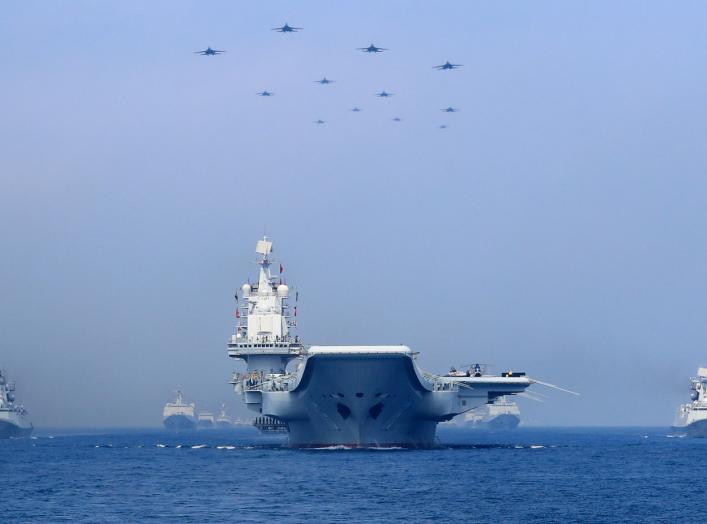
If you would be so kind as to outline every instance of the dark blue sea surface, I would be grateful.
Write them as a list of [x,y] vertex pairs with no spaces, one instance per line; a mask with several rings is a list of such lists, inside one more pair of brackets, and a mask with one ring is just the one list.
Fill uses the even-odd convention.
[[489,433],[470,430],[440,428],[438,448],[429,450],[375,449],[353,450],[338,448],[302,450],[283,448],[281,438],[261,438],[252,432],[226,433],[191,432],[178,435],[155,431],[125,431],[68,435],[40,433],[35,438],[0,441],[0,522],[8,522],[368,522],[705,522],[706,507],[707,439],[672,438],[668,429],[520,429],[506,433]]

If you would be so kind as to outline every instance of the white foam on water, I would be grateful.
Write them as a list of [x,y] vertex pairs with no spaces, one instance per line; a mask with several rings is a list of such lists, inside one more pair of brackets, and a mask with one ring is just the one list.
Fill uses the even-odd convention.
[[675,435],[671,434],[666,435],[667,438],[683,438],[687,436],[688,435],[683,434],[679,434]]
[[164,444],[159,443],[155,445],[157,446],[156,447],[160,448],[164,448],[167,446]]
[[354,449],[354,448],[350,446],[340,445],[331,445],[333,446],[320,447],[316,447],[310,448],[308,449],[315,450],[324,450],[328,451],[345,450],[349,450]]
[[397,450],[401,450],[405,449],[405,448],[398,446],[393,446],[389,447],[369,447],[365,449],[376,450],[384,451]]
[[515,449],[524,449],[524,446],[518,445],[514,446]]
[[182,445],[180,444],[176,446],[177,449],[181,449],[182,447]]
[[235,446],[227,445],[223,445],[221,446],[217,446],[217,449],[224,450],[222,449],[231,450],[235,449]]
[[206,448],[209,446],[205,444],[201,444],[199,445],[195,445],[191,446],[191,449],[199,449]]
[[542,449],[546,447],[542,445],[541,445],[532,445],[531,444],[530,449]]

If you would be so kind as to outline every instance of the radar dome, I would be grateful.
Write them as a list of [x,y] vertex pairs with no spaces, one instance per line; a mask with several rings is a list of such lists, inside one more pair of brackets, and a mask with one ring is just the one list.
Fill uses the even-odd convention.
[[279,297],[284,298],[288,297],[289,291],[289,290],[288,286],[284,284],[280,284],[277,288],[277,292]]
[[242,288],[241,288],[244,295],[246,295],[250,294],[251,290],[251,288],[250,284],[246,284],[248,283],[244,284],[243,284]]

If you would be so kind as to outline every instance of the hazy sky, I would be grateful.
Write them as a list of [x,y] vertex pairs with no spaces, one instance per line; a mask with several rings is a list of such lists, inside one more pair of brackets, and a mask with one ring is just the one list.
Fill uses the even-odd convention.
[[[476,361],[493,364],[496,372],[511,369],[582,392],[579,398],[553,393],[546,403],[520,402],[526,421],[548,424],[670,424],[677,404],[687,400],[687,377],[707,361],[707,13],[704,2],[591,1],[521,2],[290,2],[121,2],[5,2],[0,22],[0,366],[12,374],[37,426],[157,425],[163,404],[178,386],[202,408],[216,409],[225,400],[233,412],[245,413],[226,380],[243,365],[226,357],[226,341],[234,328],[234,290],[255,273],[253,246],[264,230],[273,237],[288,280],[300,290],[300,334],[308,344],[404,343],[421,352],[420,363],[431,372]],[[298,34],[279,34],[268,29],[286,23],[306,28]],[[208,46],[229,50],[224,56],[204,57],[192,53]],[[373,43],[390,51],[372,56],[354,50]],[[455,72],[431,69],[447,60],[465,65]],[[380,89],[396,93],[390,100],[373,97]],[[313,82],[325,75],[337,83],[322,87]],[[269,99],[254,95],[264,88],[277,94]],[[462,111],[446,115],[439,110],[451,104]]]

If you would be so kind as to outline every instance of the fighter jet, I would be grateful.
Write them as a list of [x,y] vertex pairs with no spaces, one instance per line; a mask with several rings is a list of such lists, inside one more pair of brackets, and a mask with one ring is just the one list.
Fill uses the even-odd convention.
[[449,107],[440,110],[443,112],[447,112],[450,113],[457,112],[460,110],[449,105]]
[[326,122],[320,119],[319,119],[315,121],[314,122],[314,123],[320,125],[325,123]]
[[361,48],[357,48],[357,50],[368,53],[377,53],[382,52],[388,50],[385,48],[376,47],[374,44],[369,45],[371,46]]
[[289,26],[287,23],[281,27],[273,28],[271,30],[283,33],[296,32],[301,30],[304,28],[294,27]]
[[315,83],[318,83],[322,85],[330,84],[335,82],[334,80],[330,80],[325,77],[324,77],[320,80],[315,81]]
[[448,126],[444,124],[443,124],[439,126],[438,125],[439,129],[446,129]]
[[266,90],[264,90],[255,94],[257,94],[259,96],[265,97],[269,97],[274,95],[275,94]]
[[358,112],[362,111],[362,109],[358,107],[354,107],[350,110],[353,112]]
[[398,117],[394,117],[393,119],[392,117],[392,121],[397,122],[401,122],[402,120],[402,119]]
[[393,96],[393,93],[389,93],[385,91],[381,91],[381,92],[376,94],[375,96],[383,98],[385,98]]
[[442,70],[449,70],[457,68],[462,66],[462,64],[453,64],[448,61],[442,65],[434,66],[435,69]]
[[194,52],[194,54],[199,54],[205,56],[212,56],[224,53],[227,51],[223,50],[215,50],[209,47],[205,50],[199,51]]

